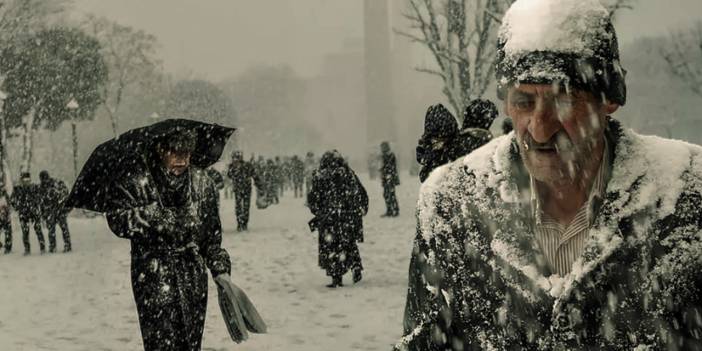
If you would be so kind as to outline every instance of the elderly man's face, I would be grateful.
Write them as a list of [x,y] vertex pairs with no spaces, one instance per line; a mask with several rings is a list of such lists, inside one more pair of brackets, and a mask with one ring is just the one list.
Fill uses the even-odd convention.
[[185,172],[190,164],[191,153],[187,151],[182,151],[166,150],[161,152],[161,156],[163,164],[169,172],[178,176]]
[[564,182],[571,182],[580,176],[580,172],[593,156],[593,152],[602,146],[606,116],[614,112],[619,106],[598,101],[591,93],[576,91],[567,92],[551,85],[535,84],[520,84],[509,89],[506,105],[507,114],[512,118],[521,154],[528,171],[535,179],[550,184],[556,184]]

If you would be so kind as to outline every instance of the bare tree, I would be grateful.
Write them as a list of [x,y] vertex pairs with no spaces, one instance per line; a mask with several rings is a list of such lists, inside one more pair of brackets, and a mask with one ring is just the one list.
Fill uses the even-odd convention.
[[687,30],[675,32],[670,35],[667,47],[662,49],[661,53],[673,74],[680,79],[696,94],[702,96],[702,22],[698,22],[691,28]]
[[408,12],[404,15],[410,22],[410,31],[397,31],[397,33],[409,38],[414,42],[421,44],[429,49],[435,60],[436,68],[418,67],[417,70],[440,77],[444,84],[443,92],[457,116],[461,116],[462,112],[472,99],[482,97],[493,78],[496,46],[495,46],[497,30],[504,12],[515,0],[408,0]]
[[104,100],[102,105],[110,119],[114,136],[118,136],[119,109],[127,90],[137,84],[149,84],[149,79],[158,79],[158,68],[161,63],[155,56],[158,43],[156,37],[143,31],[139,30],[113,22],[105,18],[88,15],[83,26],[102,43],[102,54],[108,66],[109,74],[108,84],[104,85],[102,93]]
[[[504,13],[515,0],[408,0],[408,12],[404,15],[410,22],[410,31],[395,31],[401,35],[428,48],[435,59],[436,67],[421,67],[415,68],[419,71],[440,77],[444,84],[443,93],[457,116],[462,116],[462,112],[472,99],[480,98],[493,80],[496,49],[496,35]],[[610,19],[621,9],[631,9],[637,0],[602,0],[610,12]]]

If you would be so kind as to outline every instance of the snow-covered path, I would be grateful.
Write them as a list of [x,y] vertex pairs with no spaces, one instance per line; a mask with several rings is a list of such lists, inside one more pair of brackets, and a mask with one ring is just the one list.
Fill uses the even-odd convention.
[[[363,281],[356,285],[351,284],[350,274],[344,278],[346,286],[340,289],[326,289],[328,279],[317,266],[317,238],[306,228],[310,215],[301,199],[294,199],[288,192],[279,205],[264,210],[252,210],[250,232],[239,234],[234,231],[233,205],[231,200],[223,200],[222,213],[225,246],[233,258],[233,281],[246,291],[269,326],[269,334],[252,336],[247,342],[237,345],[230,340],[220,314],[214,284],[210,279],[210,295],[203,346],[203,350],[389,350],[401,333],[409,256],[415,225],[414,212],[418,183],[417,179],[406,177],[398,192],[402,216],[391,219],[378,218],[384,210],[380,185],[363,178],[371,200],[371,209],[365,220],[365,242],[360,247],[365,268]],[[14,253],[0,256],[0,350],[140,350],[141,342],[129,278],[129,243],[112,235],[101,217],[96,219],[70,218],[75,251],[69,254],[37,255],[36,237],[32,238],[34,255],[23,258],[19,227],[15,221]]]

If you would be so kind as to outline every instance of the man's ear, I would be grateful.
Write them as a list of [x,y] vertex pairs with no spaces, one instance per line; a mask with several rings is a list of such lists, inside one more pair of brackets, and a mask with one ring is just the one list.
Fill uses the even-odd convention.
[[619,104],[613,103],[606,101],[603,107],[604,111],[607,115],[610,115],[617,111],[620,106]]

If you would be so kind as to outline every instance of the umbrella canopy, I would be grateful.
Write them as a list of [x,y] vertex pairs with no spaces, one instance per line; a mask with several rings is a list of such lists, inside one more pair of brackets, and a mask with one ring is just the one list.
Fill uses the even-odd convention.
[[155,147],[155,142],[179,130],[190,130],[195,132],[197,136],[196,145],[191,157],[191,164],[197,167],[206,168],[218,161],[221,156],[227,141],[235,129],[214,124],[185,119],[167,119],[151,125],[131,130],[96,147],[84,165],[74,184],[73,188],[66,202],[66,207],[73,208],[80,208],[100,212],[106,212],[110,210],[110,200],[111,188],[116,180],[134,170],[145,169],[147,156]]

